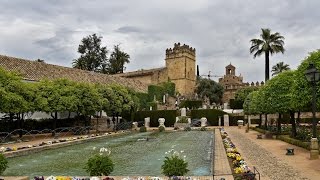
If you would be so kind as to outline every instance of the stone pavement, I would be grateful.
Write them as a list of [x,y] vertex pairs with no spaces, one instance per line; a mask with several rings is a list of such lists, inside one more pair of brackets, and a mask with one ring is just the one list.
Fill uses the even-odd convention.
[[221,178],[225,178],[225,180],[233,180],[232,172],[227,158],[226,153],[219,130],[220,129],[215,129],[215,133],[214,152],[214,180],[220,180]]
[[[229,135],[231,139],[243,157],[250,166],[255,166],[261,174],[261,179],[283,180],[286,179],[294,180],[309,179],[313,180],[320,179],[320,160],[308,160],[309,151],[304,149],[287,143],[279,140],[273,139],[256,139],[257,132],[252,130],[251,129],[249,133],[245,133],[245,128],[239,129],[236,127],[226,127],[225,129]],[[295,150],[295,155],[291,156],[285,155],[287,147],[293,147]]]

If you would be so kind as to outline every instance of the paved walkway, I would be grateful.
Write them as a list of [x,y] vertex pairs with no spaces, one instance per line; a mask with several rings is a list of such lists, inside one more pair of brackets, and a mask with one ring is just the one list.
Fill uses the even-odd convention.
[[226,153],[219,130],[220,129],[215,129],[215,133],[214,152],[214,175],[215,175],[214,179],[217,180],[221,180],[219,179],[224,178],[227,180],[233,180],[233,176],[229,174],[233,174],[232,173],[226,154]]
[[[320,160],[309,160],[309,151],[304,149],[287,143],[279,140],[273,139],[256,139],[257,132],[252,130],[251,129],[249,133],[245,133],[245,128],[239,129],[236,127],[229,127],[225,128],[231,139],[234,144],[235,144],[239,151],[250,166],[254,166],[260,171],[261,175],[261,179],[282,180],[286,179],[295,180],[307,179],[316,180],[320,180]],[[293,147],[295,150],[295,155],[291,156],[285,155],[287,147]]]

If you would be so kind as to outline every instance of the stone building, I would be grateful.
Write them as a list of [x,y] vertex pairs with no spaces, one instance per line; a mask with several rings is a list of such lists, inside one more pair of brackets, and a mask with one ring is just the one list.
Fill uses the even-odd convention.
[[234,66],[231,63],[225,67],[225,75],[221,78],[219,78],[219,83],[224,87],[223,102],[224,103],[228,103],[230,99],[234,99],[235,98],[235,94],[237,90],[247,86],[259,86],[257,87],[264,85],[264,84],[263,80],[261,83],[257,82],[255,83],[253,82],[252,81],[250,85],[248,82],[246,83],[243,82],[243,78],[240,73],[240,75],[238,76],[236,76],[236,67]]
[[169,80],[174,83],[175,83],[177,92],[184,96],[190,96],[194,94],[196,83],[196,76],[195,72],[196,64],[196,54],[195,48],[190,47],[184,44],[182,45],[179,43],[175,43],[173,48],[166,49],[165,63],[165,67],[153,69],[143,70],[134,71],[115,75],[118,76],[138,80],[148,85],[153,84],[158,84],[163,82],[167,82]]

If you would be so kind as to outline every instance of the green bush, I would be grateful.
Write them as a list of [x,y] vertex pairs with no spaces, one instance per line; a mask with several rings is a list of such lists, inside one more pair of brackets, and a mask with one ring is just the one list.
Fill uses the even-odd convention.
[[202,101],[192,100],[183,100],[185,101],[181,101],[181,103],[179,105],[180,108],[184,108],[183,107],[191,109],[197,109],[201,107],[202,107]]
[[159,132],[164,132],[165,131],[165,127],[161,126],[158,128]]
[[185,160],[176,155],[172,155],[171,157],[165,157],[164,163],[161,167],[162,171],[163,174],[170,177],[173,176],[184,176],[189,170],[187,169],[188,165],[188,163],[184,161]]
[[91,176],[101,176],[105,175],[107,176],[113,171],[114,167],[114,165],[112,161],[108,156],[104,155],[99,155],[99,154],[90,158],[87,163],[85,168],[86,170],[90,175]]
[[145,126],[141,126],[139,130],[139,132],[147,132],[147,130]]
[[3,156],[4,155],[0,153],[0,174],[1,176],[6,169],[7,167],[8,169],[8,163],[7,159]]
[[214,126],[218,126],[219,116],[221,117],[222,124],[223,122],[223,115],[228,113],[221,110],[213,109],[199,109],[197,110],[192,110],[191,113],[191,118],[194,119],[199,119],[203,117],[206,117],[208,121],[208,125]]
[[145,109],[145,110],[149,109],[149,107],[147,103],[148,103],[149,99],[149,95],[146,93],[141,93],[137,92],[136,95],[138,97],[140,105],[140,110]]
[[175,96],[175,84],[172,82],[165,82],[160,84],[164,89],[164,93],[169,95],[171,96]]
[[188,123],[188,118],[185,116],[179,116],[178,124],[179,123]]
[[156,100],[161,101],[162,101],[163,95],[165,94],[165,90],[162,86],[154,85],[149,85],[148,88],[149,102],[152,101],[154,101],[154,95],[156,98]]
[[144,121],[144,118],[149,117],[150,117],[150,127],[158,127],[159,125],[158,119],[161,118],[165,118],[165,126],[168,127],[173,127],[174,124],[176,119],[177,113],[177,111],[175,110],[159,110],[155,111],[137,111],[135,114],[135,121],[139,122],[140,121]]
[[149,108],[152,107],[152,111],[157,110],[157,102],[153,101],[152,102],[148,102],[147,105],[146,111],[147,110],[151,109]]
[[287,135],[280,135],[276,137],[278,138],[277,139],[287,142],[287,143],[295,145],[306,149],[310,150],[310,142],[303,142],[303,141],[291,138]]
[[202,127],[201,126],[200,131],[206,131],[207,130],[206,127]]
[[191,127],[188,126],[184,128],[184,131],[191,131]]

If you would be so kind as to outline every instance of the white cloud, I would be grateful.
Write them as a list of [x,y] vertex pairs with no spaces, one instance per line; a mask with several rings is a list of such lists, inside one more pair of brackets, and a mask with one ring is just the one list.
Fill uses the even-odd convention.
[[295,1],[287,0],[280,1],[276,0],[265,1],[245,0],[220,0],[214,1],[204,0],[194,1],[176,0],[158,1],[138,0],[108,1],[98,0],[92,1],[80,0],[76,2],[60,0],[53,1],[13,0],[0,2],[0,54],[32,59],[43,58],[49,63],[71,66],[72,59],[77,58],[77,47],[83,37],[94,33],[103,36],[103,43],[112,51],[113,45],[120,44],[122,49],[131,55],[131,63],[127,65],[127,70],[145,69],[164,66],[165,49],[172,47],[175,42],[185,43],[197,49],[197,62],[200,66],[200,73],[220,75],[224,74],[224,67],[231,62],[237,67],[237,74],[241,73],[244,77],[244,81],[264,81],[264,57],[253,58],[249,53],[250,39],[258,37],[262,28],[268,27],[273,31],[280,32],[285,38],[285,54],[271,56],[270,67],[279,61],[283,61],[295,69],[308,52],[319,49],[320,36],[320,24],[316,22],[320,19],[320,13],[317,8],[320,4],[317,0],[304,1],[300,0]]

